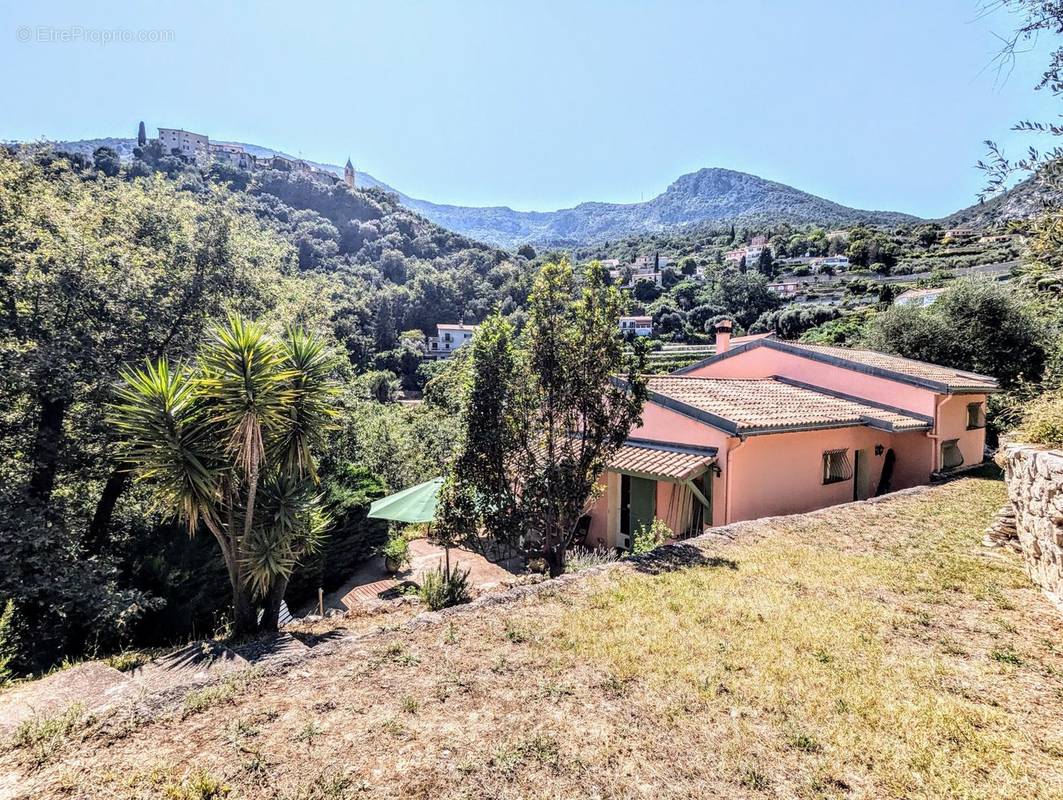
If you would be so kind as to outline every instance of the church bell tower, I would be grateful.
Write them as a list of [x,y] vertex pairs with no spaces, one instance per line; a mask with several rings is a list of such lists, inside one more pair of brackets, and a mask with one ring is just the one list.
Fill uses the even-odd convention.
[[351,162],[350,158],[347,159],[344,171],[344,183],[351,189],[356,188],[356,175],[355,170]]

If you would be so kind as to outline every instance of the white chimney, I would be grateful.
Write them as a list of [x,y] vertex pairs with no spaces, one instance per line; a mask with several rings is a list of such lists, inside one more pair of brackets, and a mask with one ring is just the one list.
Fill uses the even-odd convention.
[[728,351],[730,343],[730,339],[732,327],[732,321],[729,319],[721,319],[715,325],[716,339],[716,354],[719,355]]

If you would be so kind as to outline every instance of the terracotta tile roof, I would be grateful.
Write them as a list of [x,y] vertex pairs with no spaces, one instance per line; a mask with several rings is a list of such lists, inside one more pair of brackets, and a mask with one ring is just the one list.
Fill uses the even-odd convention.
[[929,428],[931,423],[927,418],[853,398],[794,384],[783,379],[719,379],[668,375],[650,377],[648,384],[652,400],[668,407],[702,416],[703,421],[729,432],[750,434],[800,429],[823,428],[865,425],[891,431],[919,430]]
[[715,456],[708,451],[653,443],[637,444],[629,442],[621,446],[608,464],[608,469],[617,472],[636,473],[658,479],[677,481],[684,481],[697,476],[702,472],[715,460]]
[[794,342],[777,343],[787,347],[832,359],[929,382],[940,384],[950,391],[978,389],[992,391],[998,388],[998,382],[992,377],[869,350],[859,350],[832,346],[807,344]]

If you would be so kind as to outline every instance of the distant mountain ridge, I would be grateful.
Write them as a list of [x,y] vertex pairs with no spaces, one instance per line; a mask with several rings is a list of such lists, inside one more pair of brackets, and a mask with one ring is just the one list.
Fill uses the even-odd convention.
[[680,177],[661,194],[651,200],[628,204],[585,202],[571,208],[548,212],[521,212],[505,207],[473,208],[435,204],[411,198],[410,205],[438,224],[485,241],[508,247],[524,242],[548,245],[582,244],[636,234],[657,232],[708,222],[750,222],[761,219],[775,222],[836,224],[840,225],[860,223],[887,225],[917,221],[918,217],[898,212],[857,210],[816,196],[783,184],[738,171],[720,168],[704,168]]
[[[377,187],[396,194],[401,203],[439,225],[486,243],[511,249],[526,242],[538,246],[571,246],[598,242],[630,235],[657,233],[707,223],[735,223],[754,224],[759,222],[845,226],[856,224],[893,225],[924,221],[918,217],[900,212],[855,209],[775,181],[724,168],[705,168],[681,176],[656,197],[636,204],[585,202],[571,208],[548,211],[518,211],[504,206],[469,207],[438,203],[411,197],[367,173],[357,172],[359,186]],[[1026,190],[1018,187],[1011,192],[1025,196],[1023,202],[1004,200],[956,212],[945,221],[990,224],[1006,208],[1013,214],[1031,207]],[[135,139],[103,138],[52,143],[58,148],[89,154],[98,146],[110,146],[124,156],[131,156]],[[276,154],[294,157],[274,149],[235,141],[256,156]],[[342,166],[310,161],[320,168],[342,175]]]

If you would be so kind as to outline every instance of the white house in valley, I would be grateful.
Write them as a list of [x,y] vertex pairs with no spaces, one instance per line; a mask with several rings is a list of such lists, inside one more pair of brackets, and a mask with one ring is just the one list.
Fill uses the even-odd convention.
[[945,292],[945,288],[930,288],[928,289],[914,289],[906,291],[896,297],[892,303],[896,306],[906,306],[927,307],[931,305]]
[[651,316],[621,316],[619,322],[619,326],[621,333],[628,334],[628,333],[641,337],[647,337],[652,335],[653,331],[653,324]]
[[791,299],[800,293],[802,284],[798,279],[781,279],[767,285],[768,289],[777,295],[785,299]]
[[437,326],[437,336],[427,338],[426,356],[430,358],[447,358],[460,347],[471,340],[478,326],[461,323],[456,324],[440,323]]

